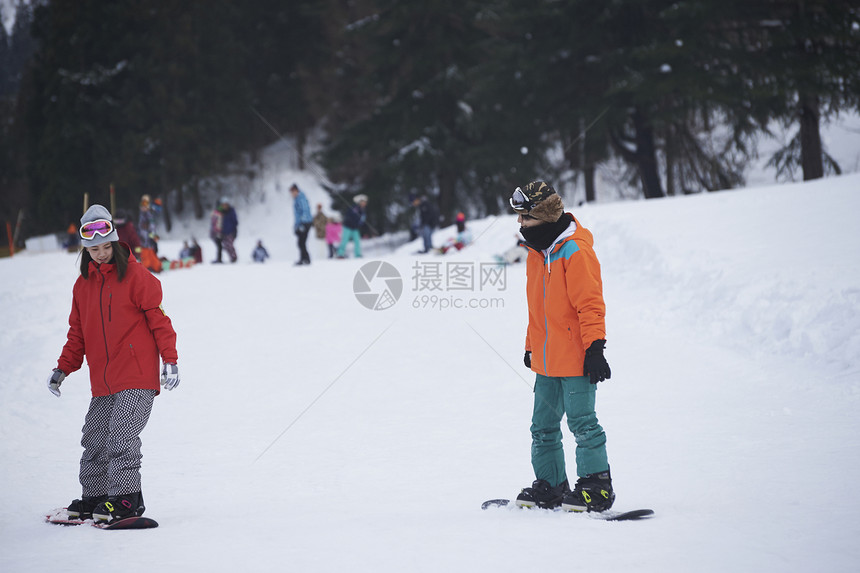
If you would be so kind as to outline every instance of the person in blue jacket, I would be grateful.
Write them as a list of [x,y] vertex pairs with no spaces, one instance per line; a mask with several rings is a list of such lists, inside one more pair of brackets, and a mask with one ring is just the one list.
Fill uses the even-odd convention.
[[234,246],[234,242],[237,235],[238,225],[238,218],[235,210],[230,203],[228,197],[222,197],[220,202],[219,209],[222,215],[221,226],[221,234],[222,246],[229,256],[232,263],[237,262],[238,257]]
[[257,244],[255,248],[252,253],[252,257],[255,262],[264,263],[266,259],[270,256],[266,248],[262,245],[262,240],[258,240]]
[[299,242],[297,242],[300,254],[300,260],[296,262],[297,266],[310,264],[310,257],[306,245],[313,219],[309,203],[304,193],[303,193],[294,182],[289,190],[294,200],[294,231]]

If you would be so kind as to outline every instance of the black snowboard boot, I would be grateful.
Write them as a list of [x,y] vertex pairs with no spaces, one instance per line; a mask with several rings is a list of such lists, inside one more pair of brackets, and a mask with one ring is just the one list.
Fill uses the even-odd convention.
[[616,498],[612,488],[610,470],[595,474],[591,474],[579,478],[573,490],[564,497],[562,508],[567,511],[582,512],[600,512],[609,509]]
[[138,492],[117,496],[111,496],[105,501],[92,510],[92,517],[97,522],[111,522],[129,517],[138,516],[142,515],[145,510],[142,493]]
[[79,519],[83,520],[92,519],[92,514],[95,507],[107,500],[107,496],[98,496],[96,497],[82,496],[82,498],[73,500],[68,506],[66,511],[70,519]]
[[555,508],[562,504],[563,499],[570,491],[567,479],[557,486],[553,487],[546,481],[540,479],[533,482],[532,486],[522,489],[521,493],[517,496],[516,505],[520,507],[536,507],[550,509]]

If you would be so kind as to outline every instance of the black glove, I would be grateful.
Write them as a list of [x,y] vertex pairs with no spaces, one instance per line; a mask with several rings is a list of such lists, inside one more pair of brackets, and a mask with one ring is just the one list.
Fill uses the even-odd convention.
[[590,376],[590,382],[594,384],[611,378],[611,373],[610,368],[603,354],[603,350],[607,341],[600,339],[594,341],[586,351],[585,356],[583,370],[584,375]]
[[530,369],[531,367],[531,351],[525,351],[523,361],[525,366]]

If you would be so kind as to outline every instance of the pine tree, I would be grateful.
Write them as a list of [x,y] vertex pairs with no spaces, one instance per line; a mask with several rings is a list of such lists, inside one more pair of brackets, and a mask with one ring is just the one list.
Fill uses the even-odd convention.
[[247,79],[252,95],[252,111],[259,115],[256,127],[257,136],[255,140],[261,145],[272,142],[281,134],[295,135],[298,167],[304,169],[306,152],[305,145],[308,132],[318,125],[326,110],[332,105],[333,93],[327,89],[330,61],[328,38],[326,34],[326,20],[331,18],[330,10],[340,3],[311,2],[311,1],[284,3],[277,0],[255,0],[243,4],[239,17],[239,30],[245,53],[242,73]]
[[778,152],[771,162],[790,177],[794,165],[800,165],[804,181],[824,177],[826,165],[838,173],[839,168],[823,149],[820,133],[820,123],[846,108],[858,108],[860,101],[857,78],[860,72],[860,6],[850,1],[806,0],[801,1],[772,0],[762,3],[767,10],[767,19],[761,11],[744,14],[758,24],[758,55],[768,67],[768,77],[781,99],[780,113],[773,116],[785,123],[799,125],[797,135],[788,148]]
[[37,192],[36,213],[45,226],[64,226],[79,216],[82,194],[89,191],[93,201],[106,201],[109,185],[115,184],[122,206],[135,208],[142,193],[165,196],[176,189],[176,207],[182,211],[186,192],[198,217],[204,214],[196,180],[221,172],[242,151],[252,148],[250,91],[242,73],[245,53],[232,28],[238,17],[232,2],[190,3],[175,1],[154,4],[141,0],[113,3],[84,0],[80,2],[55,2],[37,7],[34,31],[41,43],[34,64],[34,96],[28,104],[31,141],[28,152],[30,183]]

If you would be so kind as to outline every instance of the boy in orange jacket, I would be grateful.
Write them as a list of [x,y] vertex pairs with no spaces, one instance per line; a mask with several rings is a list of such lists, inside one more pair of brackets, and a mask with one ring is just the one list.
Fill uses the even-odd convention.
[[[605,311],[599,262],[593,250],[593,236],[569,213],[565,213],[562,200],[552,187],[543,181],[536,181],[515,190],[510,200],[511,207],[519,214],[518,221],[529,252],[527,259],[527,290],[529,317],[525,347],[524,364],[536,373],[534,407],[531,427],[532,439],[531,457],[536,479],[531,487],[524,488],[515,501],[519,506],[552,508],[560,506],[567,511],[602,511],[610,508],[614,500],[603,429],[598,422],[595,411],[596,383],[610,378],[611,372],[603,353],[605,342]],[[561,420],[564,414],[576,441],[576,464],[578,479],[572,491],[569,487],[561,438]]]

